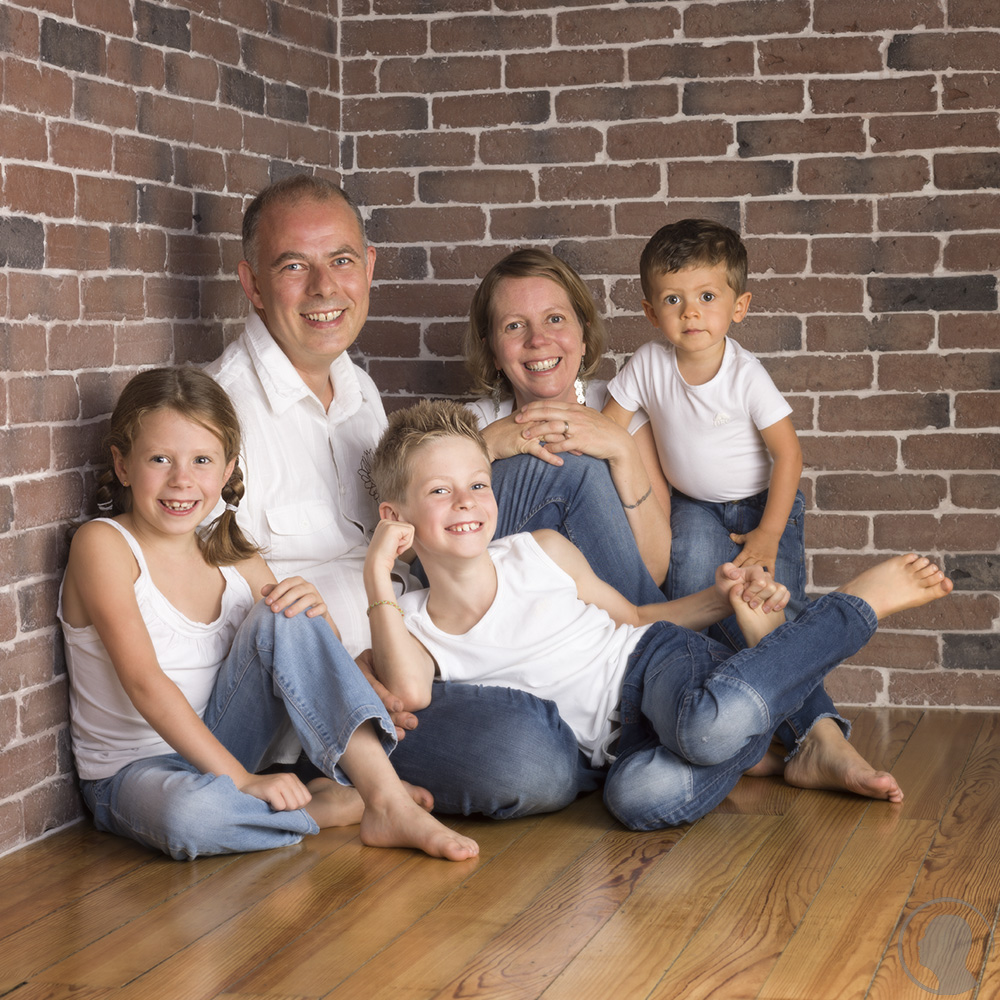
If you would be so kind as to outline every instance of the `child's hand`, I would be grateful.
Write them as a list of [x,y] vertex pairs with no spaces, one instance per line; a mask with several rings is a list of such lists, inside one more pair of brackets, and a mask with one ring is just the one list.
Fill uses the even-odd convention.
[[373,569],[384,568],[391,573],[395,566],[396,559],[412,547],[414,532],[413,526],[404,522],[383,519],[377,524],[366,555],[366,566]]
[[729,591],[738,584],[743,584],[742,599],[753,608],[761,607],[765,613],[783,610],[791,596],[785,586],[773,580],[770,574],[760,566],[748,566],[738,567],[733,563],[725,563],[716,570],[716,591],[728,602]]
[[366,649],[355,658],[355,662],[385,707],[391,718],[395,727],[397,739],[402,740],[406,731],[416,729],[418,722],[417,717],[412,713],[403,710],[403,702],[379,681],[374,671],[373,653],[371,649]]
[[780,538],[769,534],[758,528],[744,534],[731,533],[730,537],[733,542],[743,546],[742,550],[733,560],[735,566],[756,565],[773,572],[776,565],[778,549]]
[[327,608],[314,585],[300,577],[291,577],[274,584],[266,584],[260,589],[266,603],[275,614],[283,611],[286,617],[293,617],[304,610],[309,618],[326,615]]
[[247,781],[238,786],[240,791],[266,802],[276,811],[290,811],[302,808],[311,801],[311,793],[296,775],[289,773],[275,773],[262,775],[250,774]]

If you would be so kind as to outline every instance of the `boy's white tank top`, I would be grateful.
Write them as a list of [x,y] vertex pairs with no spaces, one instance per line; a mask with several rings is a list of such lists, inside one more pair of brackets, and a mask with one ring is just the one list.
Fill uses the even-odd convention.
[[[74,628],[64,621],[61,588],[57,613],[62,624],[70,684],[70,714],[73,749],[80,777],[88,781],[108,777],[133,761],[174,751],[138,713],[123,689],[95,627]],[[192,621],[175,608],[153,584],[143,553],[136,539],[118,521],[100,518],[123,535],[138,563],[139,573],[134,585],[136,599],[162,671],[172,680],[200,717],[205,711],[221,665],[229,651],[238,628],[253,607],[254,600],[248,583],[233,566],[219,567],[226,582],[220,616],[210,624]]]

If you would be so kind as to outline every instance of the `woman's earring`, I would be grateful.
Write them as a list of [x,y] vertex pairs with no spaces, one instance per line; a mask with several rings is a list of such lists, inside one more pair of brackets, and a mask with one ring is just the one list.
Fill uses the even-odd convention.
[[584,406],[586,402],[586,383],[582,375],[585,365],[584,358],[581,358],[580,368],[579,373],[574,383],[575,394],[577,403]]

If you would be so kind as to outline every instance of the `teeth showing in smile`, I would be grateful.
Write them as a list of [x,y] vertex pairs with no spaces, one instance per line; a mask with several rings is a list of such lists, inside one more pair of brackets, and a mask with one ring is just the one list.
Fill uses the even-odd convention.
[[342,314],[344,310],[340,309],[326,312],[310,313],[303,314],[307,320],[315,322],[332,322]]
[[160,502],[170,510],[177,511],[184,511],[192,509],[195,505],[195,501],[172,501],[164,500]]
[[560,357],[539,361],[525,363],[524,367],[533,372],[541,372],[549,370],[553,368],[560,362]]
[[481,522],[468,522],[451,526],[448,530],[455,532],[467,532],[477,530],[481,527]]

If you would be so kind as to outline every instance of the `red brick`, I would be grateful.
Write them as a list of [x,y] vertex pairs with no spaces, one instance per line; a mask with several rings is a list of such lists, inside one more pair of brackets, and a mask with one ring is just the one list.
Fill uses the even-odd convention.
[[938,668],[940,663],[939,641],[937,636],[926,634],[899,632],[879,630],[861,651],[853,657],[849,658],[848,663],[861,663],[883,668],[893,668],[911,670],[930,670]]
[[39,59],[39,41],[40,33],[38,17],[32,12],[15,8],[8,4],[0,8],[0,39],[6,52],[34,61]]
[[[685,115],[719,115],[727,117],[744,116],[758,116],[765,107],[772,114],[800,114],[805,108],[805,85],[799,80],[764,80],[740,79],[715,81],[692,81],[684,84],[682,108]],[[636,115],[632,117],[655,117],[652,115]]]
[[747,234],[809,233],[815,235],[841,233],[867,233],[873,230],[872,205],[867,201],[853,200],[815,199],[797,200],[760,200],[749,202],[746,207],[746,230]]
[[57,777],[30,790],[23,799],[25,836],[29,839],[37,838],[49,831],[75,821],[87,813],[80,797],[75,777],[70,774]]
[[[46,370],[46,331],[43,326],[24,322],[11,322],[5,324],[5,336],[0,339],[0,365],[5,371],[38,372]],[[5,399],[0,407],[3,418],[0,423],[6,423]],[[0,286],[4,283],[0,277]]]
[[[757,315],[752,314],[731,334],[743,346],[756,355],[772,354],[789,351],[798,351],[802,349],[802,324],[800,318],[791,316]],[[812,400],[802,402],[802,410],[809,409],[811,418]],[[788,400],[794,406],[794,400]]]
[[[946,481],[941,476],[908,474],[899,475],[845,474],[821,474],[816,480],[817,507],[826,510],[899,510],[936,510],[947,493]],[[821,582],[814,574],[816,584]]]
[[[559,45],[567,47],[584,46],[630,45],[648,41],[659,41],[672,37],[680,27],[681,18],[677,10],[670,7],[638,6],[627,8],[615,7],[599,8],[588,5],[586,9],[560,12],[555,15],[556,39]],[[685,20],[686,28],[690,10]],[[737,34],[731,30],[726,34]],[[693,35],[688,27],[687,34]]]
[[901,34],[893,37],[889,46],[887,62],[889,70],[912,71],[930,70],[935,71],[975,71],[1000,69],[1000,54],[998,50],[996,33],[987,31],[967,31],[927,32],[921,31],[911,34]]
[[867,144],[863,120],[859,117],[829,117],[825,118],[748,120],[737,122],[736,133],[741,157],[772,156],[793,153],[859,153],[865,151]]
[[[142,133],[180,142],[191,142],[193,135],[193,119],[191,103],[183,100],[154,93],[141,92],[138,96],[137,128]],[[136,127],[134,122],[130,127]]]
[[758,66],[762,74],[819,75],[855,75],[867,72],[880,72],[884,69],[881,52],[882,39],[877,37],[844,36],[835,38],[825,37],[764,39],[758,43]]
[[135,366],[165,364],[170,363],[173,350],[173,326],[168,322],[144,321],[120,325],[116,328],[115,349],[115,363],[125,366]]
[[849,705],[869,705],[878,703],[883,692],[884,684],[883,676],[879,671],[841,665],[834,669],[825,679],[824,686],[836,705],[841,707]]
[[[14,498],[17,524],[19,528],[39,527],[60,521],[67,521],[79,514],[83,500],[82,478],[78,473],[68,472],[58,476],[18,482],[14,486]],[[55,619],[53,613],[46,621],[34,627],[50,626]]]
[[68,718],[68,695],[66,677],[58,679],[51,685],[28,692],[22,698],[20,710],[20,732],[25,737],[34,737],[54,728],[66,725]]
[[46,228],[46,266],[51,269],[60,270],[105,270],[110,264],[109,234],[105,228],[93,226],[49,224]]
[[[350,58],[367,55],[385,56],[420,55],[427,51],[428,24],[421,20],[382,18],[360,21],[343,21],[342,26],[341,49],[343,57]],[[465,20],[460,18],[451,18],[438,24],[444,26]],[[434,46],[436,51],[448,51],[445,47]],[[432,30],[436,25],[432,21]]]
[[480,140],[480,158],[486,164],[513,163],[545,164],[552,163],[593,162],[597,157],[603,144],[600,132],[593,128],[562,128],[535,130],[497,130],[481,134]]
[[49,351],[51,367],[55,370],[63,370],[74,371],[82,368],[111,367],[114,357],[114,334],[111,326],[97,325],[82,326],[75,324],[71,326],[54,326],[49,334]]
[[488,129],[502,124],[523,125],[538,124],[548,121],[551,112],[550,95],[545,91],[532,91],[510,94],[482,94],[435,98],[431,101],[431,118],[434,127],[460,128],[469,127]]
[[799,439],[801,443],[805,468],[809,471],[821,470],[825,471],[838,470],[856,471],[863,470],[883,472],[894,470],[897,466],[897,443],[894,437],[869,435],[862,436],[822,435],[816,436],[799,432]]
[[902,441],[902,459],[908,469],[936,469],[988,470],[996,468],[996,459],[1000,452],[1000,434],[911,434]]
[[918,149],[931,149],[945,147],[970,147],[995,146],[1000,140],[997,114],[968,114],[946,113],[937,115],[899,115],[888,117],[873,117],[869,122],[869,129],[873,142],[873,151],[877,153]]
[[684,34],[690,38],[720,38],[744,35],[760,36],[765,25],[767,34],[789,34],[798,33],[808,28],[810,19],[810,4],[804,0],[766,0],[750,4],[736,0],[736,2],[691,3],[684,11]]
[[[425,282],[401,282],[381,281],[371,299],[371,315],[375,318],[412,316],[426,300],[427,287]],[[467,316],[471,297],[471,289],[453,284],[441,284],[435,288],[435,313],[440,316]],[[396,349],[406,356],[420,349],[417,343],[397,342]],[[371,354],[371,345],[365,340],[366,353]]]
[[76,319],[79,315],[79,289],[76,275],[51,275],[11,271],[8,276],[9,288],[9,314],[12,319],[53,320]]
[[634,82],[646,80],[669,80],[689,78],[745,77],[754,75],[754,43],[738,41],[709,46],[699,43],[676,43],[664,45],[636,46],[628,51],[628,78]]
[[930,673],[912,673],[900,671],[889,674],[889,688],[888,695],[891,703],[901,705],[938,706],[969,706],[993,709],[1000,701],[1000,675],[975,671],[937,671]]
[[[107,76],[108,80],[138,87],[162,90],[165,78],[164,50],[136,43],[130,39],[109,38],[107,42]],[[134,129],[134,122],[127,127]]]
[[860,391],[871,388],[874,375],[873,359],[862,356],[814,356],[803,355],[760,359],[782,392],[821,392]]
[[882,114],[936,110],[938,103],[935,78],[930,75],[881,80],[866,78],[848,80],[836,79],[813,80],[809,82],[809,93],[813,112],[817,114]]
[[438,206],[431,208],[377,208],[371,214],[368,230],[369,238],[376,243],[406,243],[447,242],[485,237],[485,215],[479,208]]
[[[472,90],[498,90],[502,84],[502,64],[500,58],[493,56],[445,56],[418,59],[406,58],[388,58],[383,61],[379,74],[380,89],[382,94],[397,92],[422,94]],[[508,87],[540,86],[545,84],[526,82],[515,82],[516,72],[508,61],[506,83]]]
[[981,427],[992,428],[1000,426],[1000,394],[994,391],[978,393],[960,393],[955,396],[955,427],[960,428]]
[[342,102],[339,96],[315,92],[310,92],[308,96],[308,123],[314,126],[326,128],[336,133],[339,127]]
[[214,198],[206,192],[225,190],[227,180],[223,155],[219,151],[182,147],[176,147],[174,151],[174,184],[195,189],[196,210],[200,208],[205,198]]
[[792,190],[793,164],[789,161],[723,161],[708,162],[691,161],[668,164],[668,191],[672,197],[698,198],[729,197],[744,195],[765,196],[787,193]]
[[810,277],[757,278],[754,283],[754,304],[757,311],[802,313],[813,312],[860,312],[863,304],[863,286],[860,280],[840,278]]
[[198,275],[208,276],[218,274],[220,270],[221,260],[219,241],[215,237],[186,234],[170,234],[167,240],[167,271],[173,274]]
[[73,176],[70,172],[14,163],[5,165],[4,206],[7,211],[44,215],[56,218],[72,218],[74,214],[75,192]]
[[592,122],[597,121],[624,122],[636,119],[659,119],[672,117],[678,110],[678,87],[672,84],[651,84],[647,85],[583,88],[570,88],[557,93],[554,98],[557,119],[561,122]]
[[425,203],[458,203],[481,204],[532,202],[535,197],[535,180],[528,171],[514,171],[492,170],[479,168],[473,170],[423,171],[418,178],[418,198]]
[[721,157],[726,155],[733,138],[733,129],[729,123],[713,121],[680,121],[665,123],[649,123],[614,125],[607,129],[607,154],[612,161],[655,160],[692,157]]
[[58,165],[94,171],[110,171],[112,162],[112,138],[107,132],[69,123],[57,122],[52,124],[50,133],[51,141],[52,159]]
[[137,216],[137,192],[135,183],[128,180],[121,180],[110,177],[92,177],[88,175],[78,175],[77,180],[77,217],[86,220],[116,223],[135,223]]
[[952,499],[957,506],[973,509],[982,509],[994,511],[997,505],[996,499],[1000,494],[1000,475],[969,474],[971,475],[952,475],[950,479]]
[[944,265],[947,270],[964,272],[975,271],[1000,271],[1000,231],[987,234],[955,235],[948,237],[944,253]]
[[875,547],[882,550],[929,552],[994,552],[1000,544],[1000,519],[991,514],[905,515],[876,515],[873,519]]
[[994,388],[997,382],[1000,365],[1000,356],[992,353],[955,353],[936,356],[901,354],[885,354],[880,358],[878,374],[879,386],[882,390],[921,391],[963,390],[970,391]]
[[343,96],[348,96],[366,94],[375,94],[378,90],[378,72],[379,62],[373,59],[354,59],[343,62],[341,86]]
[[567,237],[590,237],[611,236],[611,218],[609,208],[604,205],[556,205],[539,207],[531,206],[493,209],[490,214],[490,238],[529,241],[539,241]]
[[807,319],[807,341],[810,352],[924,351],[934,338],[934,321],[932,316],[917,314],[887,314],[869,319],[862,316],[814,316]]
[[220,0],[220,12],[224,21],[258,32],[266,32],[268,28],[268,6],[265,0]]
[[410,397],[408,402],[413,402],[415,398],[460,396],[467,391],[468,377],[463,362],[416,360],[406,359],[401,361],[377,360],[370,364],[369,371],[376,384],[397,385],[399,395]]
[[166,88],[168,92],[198,100],[212,101],[217,98],[219,87],[219,76],[217,66],[214,60],[194,56],[179,52],[168,52],[165,57],[165,66]]
[[[63,425],[53,428],[53,448],[52,471],[62,472],[75,470],[79,468],[82,456],[100,456],[104,454],[104,446],[103,441],[105,429],[102,425],[92,423]],[[61,573],[65,564],[65,557],[51,567],[51,572]],[[83,491],[84,498],[93,495],[96,491],[96,486],[85,485]],[[170,358],[160,358],[158,363],[168,363]],[[60,543],[66,539],[60,537]],[[57,528],[62,536],[62,530]]]
[[862,238],[842,238],[814,239],[812,246],[812,269],[819,273],[866,274],[870,273],[893,274],[932,273],[939,262],[940,248],[937,238],[929,237],[902,237]]
[[[12,593],[0,592],[0,641],[7,643],[13,641],[18,635],[17,607]],[[0,741],[14,736],[13,728],[2,727],[0,731]],[[13,715],[13,699],[3,699],[1,703],[7,710],[7,714]]]
[[10,404],[9,411],[9,422],[16,424],[71,420],[78,418],[80,411],[79,393],[73,376],[48,375],[44,377],[23,377],[12,374],[7,383]]
[[[336,52],[338,47],[337,18],[327,15],[337,12],[336,4],[329,9],[324,1],[319,4],[314,3],[293,5],[288,3],[270,7],[271,31],[276,36],[306,48],[315,48],[325,52]],[[311,9],[296,9],[307,7]]]
[[4,104],[24,111],[65,119],[71,119],[73,110],[73,83],[67,73],[46,65],[38,66],[7,57],[4,61]]
[[805,194],[844,194],[889,193],[921,190],[929,181],[930,171],[926,159],[922,157],[818,157],[800,161],[797,180],[799,189]]
[[343,100],[344,127],[353,132],[408,131],[418,132],[428,130],[429,110],[427,101],[421,97],[381,97],[349,99]]
[[539,172],[538,197],[545,202],[598,200],[607,201],[619,198],[652,197],[659,193],[661,186],[660,168],[656,165],[641,163],[632,165],[603,164],[590,166],[542,168]]
[[34,115],[18,114],[5,107],[4,112],[3,127],[0,131],[0,156],[9,159],[24,159],[32,161],[45,161],[47,157],[47,139],[45,123]]
[[132,36],[134,25],[130,0],[75,0],[74,11],[76,19],[79,24],[100,29],[104,32],[124,36]]
[[191,108],[192,126],[192,134],[191,139],[196,145],[225,151],[240,150],[243,131],[243,119],[239,112],[231,108],[196,105]]
[[221,63],[237,66],[241,57],[241,53],[238,32],[234,25],[221,22],[217,19],[204,17],[194,14],[190,20],[191,43],[192,51],[203,54]]
[[[552,17],[519,13],[512,16],[480,15],[448,18],[430,21],[430,49],[435,52],[498,52],[529,49],[546,49],[552,46]],[[412,40],[411,55],[424,51],[424,47],[416,48],[416,40]],[[376,54],[377,50],[370,41],[368,51]],[[372,33],[382,34],[381,24],[375,22],[378,31]],[[400,31],[400,37],[410,39]],[[414,22],[400,22],[401,25]]]
[[825,432],[906,430],[930,427],[940,428],[949,426],[950,418],[949,397],[945,394],[913,393],[878,394],[866,396],[857,395],[821,397],[819,401],[819,428]]
[[1000,74],[977,74],[950,74],[943,77],[942,107],[946,110],[963,110],[983,108],[995,108],[1000,102]]
[[838,548],[850,550],[864,549],[869,539],[869,521],[868,517],[839,514],[827,514],[810,510],[805,519],[805,539],[807,551]]
[[193,279],[146,277],[144,295],[146,316],[160,318],[195,318],[198,314],[198,293],[197,282]]
[[948,7],[949,23],[952,28],[1000,27],[1000,10],[988,4],[983,4],[977,0],[950,0]]

